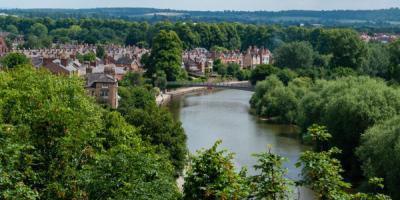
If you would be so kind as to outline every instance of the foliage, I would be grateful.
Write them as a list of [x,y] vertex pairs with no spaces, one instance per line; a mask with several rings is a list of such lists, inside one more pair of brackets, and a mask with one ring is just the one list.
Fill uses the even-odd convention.
[[106,53],[104,47],[100,45],[99,44],[96,48],[96,57],[101,58],[99,59],[104,59],[106,55]]
[[289,180],[285,178],[286,172],[287,174],[287,169],[283,169],[282,166],[283,162],[287,160],[279,155],[271,153],[271,148],[269,148],[268,152],[254,155],[257,159],[258,157],[257,163],[254,167],[255,169],[260,171],[260,174],[253,177],[254,191],[254,195],[256,199],[276,200],[283,199],[289,199],[290,193],[292,192],[290,187],[294,184]]
[[357,155],[362,162],[362,167],[364,175],[369,178],[378,177],[383,177],[385,181],[385,185],[387,186],[387,191],[396,199],[400,197],[400,194],[398,189],[400,177],[400,172],[398,167],[400,163],[400,159],[398,155],[400,155],[399,149],[400,141],[400,128],[399,123],[400,117],[397,116],[375,125],[368,129],[361,137],[361,145],[357,149]]
[[236,77],[238,74],[240,70],[240,65],[233,63],[229,63],[227,66],[227,74],[232,77]]
[[312,46],[309,43],[305,42],[290,42],[292,43],[287,43],[277,48],[274,53],[275,65],[282,68],[286,67],[287,68],[293,69],[300,68],[304,68],[312,66],[313,62],[313,58],[314,54]]
[[214,59],[213,66],[213,71],[216,72],[223,77],[226,76],[227,72],[227,66],[225,64],[224,65],[220,59],[216,59],[215,61]]
[[94,155],[90,164],[84,165],[79,177],[88,195],[91,199],[169,199],[177,199],[180,195],[175,185],[175,181],[173,175],[173,168],[165,156],[156,154],[153,148],[149,147],[137,136],[135,128],[126,123],[123,117],[119,113],[113,112],[105,115],[105,126],[102,135],[103,140],[102,151]]
[[157,147],[158,152],[167,153],[175,168],[177,174],[181,173],[186,161],[186,156],[187,152],[186,145],[186,136],[180,123],[174,120],[171,114],[167,110],[157,107],[155,100],[155,94],[153,90],[150,90],[143,87],[120,87],[119,93],[121,97],[120,105],[118,111],[126,118],[127,122],[139,129],[138,134],[140,134],[144,141],[148,141]]
[[250,80],[253,85],[255,85],[257,82],[258,81],[264,80],[267,77],[274,74],[278,74],[276,73],[280,70],[279,69],[271,65],[258,65],[251,73]]
[[344,165],[346,170],[352,174],[356,175],[358,171],[357,168],[358,164],[353,154],[354,150],[359,144],[360,135],[368,128],[376,123],[394,116],[400,112],[400,92],[386,85],[383,81],[373,79],[366,77],[345,77],[330,81],[318,81],[312,90],[302,98],[300,105],[301,110],[298,119],[298,124],[304,128],[316,123],[326,126],[328,130],[332,135],[331,145],[339,147],[343,150],[343,154],[340,158]]
[[288,85],[288,83],[298,77],[298,74],[296,72],[286,68],[284,69],[278,70],[280,71],[276,74],[281,81],[286,85]]
[[332,155],[342,152],[338,149],[334,148],[328,151],[318,152],[307,151],[301,154],[299,161],[296,165],[298,167],[302,167],[302,173],[303,179],[298,183],[301,185],[306,186],[313,190],[317,195],[318,199],[324,200],[343,199],[350,199],[347,193],[343,190],[351,188],[351,184],[344,182],[342,177],[340,173],[343,171],[340,164],[340,161],[332,157],[331,159]]
[[256,86],[255,92],[252,97],[250,101],[251,107],[255,109],[256,113],[257,114],[262,117],[265,117],[273,121],[281,123],[295,123],[299,114],[300,108],[299,110],[300,102],[301,98],[305,95],[310,84],[309,85],[310,80],[302,79],[295,79],[286,86],[283,83],[277,76],[273,75],[268,77],[265,81],[258,82]]
[[152,77],[158,71],[163,71],[166,75],[166,80],[171,81],[181,80],[186,78],[182,68],[181,69],[182,61],[182,43],[178,36],[175,32],[171,31],[166,31],[162,30],[155,36],[152,43],[153,45],[152,51],[149,60],[146,64],[147,71],[146,72],[148,77]]
[[334,29],[330,30],[325,30],[322,37],[327,41],[326,47],[328,51],[323,53],[332,53],[331,66],[334,67],[349,67],[354,69],[358,69],[364,61],[365,57],[366,59],[367,49],[365,43],[361,40],[358,33],[352,30],[347,30]]
[[236,75],[236,78],[240,81],[249,80],[251,75],[251,70],[242,69],[244,70],[240,70]]
[[391,78],[390,75],[391,70],[390,55],[389,49],[387,45],[379,44],[371,43],[373,44],[369,44],[368,48],[367,59],[365,63],[361,67],[360,71],[365,74],[367,74],[371,76],[376,76],[384,78],[389,80]]
[[120,83],[121,86],[129,87],[130,85],[131,87],[138,86],[143,86],[145,84],[145,80],[141,74],[139,73],[130,71],[126,73]]
[[0,72],[0,128],[0,172],[3,176],[0,180],[0,197],[6,199],[73,199],[114,198],[135,199],[139,196],[144,198],[157,199],[175,199],[179,198],[173,174],[173,169],[165,154],[155,153],[154,148],[141,140],[137,135],[137,129],[127,124],[119,114],[103,110],[87,95],[82,86],[82,81],[76,77],[57,77],[45,71],[35,70],[30,66],[22,66],[11,70]]
[[306,137],[310,137],[315,144],[315,151],[321,151],[326,150],[326,142],[330,140],[332,137],[333,136],[329,133],[328,132],[325,126],[320,126],[316,124],[314,124],[308,128],[307,129]]
[[[301,154],[299,160],[296,164],[297,167],[302,167],[302,180],[298,181],[297,184],[308,187],[316,192],[318,199],[325,200],[345,199],[354,200],[368,199],[375,200],[390,200],[390,197],[379,193],[362,193],[350,194],[345,191],[351,188],[351,184],[344,181],[341,175],[342,169],[340,161],[331,157],[335,154],[341,153],[340,149],[335,147],[325,151],[321,151],[321,148],[316,150],[320,150],[320,152],[307,151]],[[309,133],[315,142],[327,142],[331,137],[330,133],[327,132],[326,127],[314,124],[314,125],[308,128]],[[381,189],[385,186],[382,183],[383,179],[374,177],[369,180],[370,184]]]
[[1,68],[2,67],[6,69],[11,69],[20,66],[25,65],[30,63],[30,61],[24,54],[20,53],[10,53],[0,59]]
[[389,49],[390,63],[389,78],[393,79],[399,82],[400,80],[400,55],[399,57],[400,49],[400,40],[398,40],[390,44]]
[[217,149],[221,141],[217,141],[210,149],[198,151],[196,156],[192,156],[188,170],[185,176],[184,191],[184,199],[228,199],[237,200],[246,198],[249,194],[249,188],[246,183],[245,176],[242,172],[239,174],[235,172],[235,168],[232,162],[233,156],[232,154],[228,154],[226,151]]
[[96,59],[96,54],[93,52],[88,52],[90,53],[83,54],[83,55],[78,53],[77,55],[77,59],[81,62],[94,62]]
[[118,111],[125,115],[130,111],[128,110],[137,109],[149,109],[155,107],[156,107],[155,96],[155,95],[154,91],[152,91],[146,88],[142,87],[119,87],[119,94],[121,98],[121,100],[119,104]]

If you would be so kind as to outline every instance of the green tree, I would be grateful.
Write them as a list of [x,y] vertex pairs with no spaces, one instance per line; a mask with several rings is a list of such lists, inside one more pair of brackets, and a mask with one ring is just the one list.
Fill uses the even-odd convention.
[[287,67],[288,68],[292,69],[309,67],[312,66],[314,53],[312,47],[309,43],[305,42],[294,42],[290,43],[287,43],[281,46],[275,50],[274,57],[276,66],[283,68]]
[[129,124],[139,128],[138,132],[145,141],[149,141],[152,144],[158,146],[158,151],[167,153],[175,168],[176,174],[180,174],[185,164],[187,151],[186,144],[186,136],[180,123],[174,120],[171,114],[167,110],[158,108],[155,102],[155,96],[154,91],[141,87],[122,87],[120,91],[121,99],[118,111],[121,112]]
[[218,150],[217,148],[221,141],[217,141],[210,149],[198,151],[196,156],[191,157],[189,168],[185,176],[184,191],[184,199],[206,199],[210,200],[223,199],[230,199],[235,200],[247,198],[249,194],[249,187],[242,171],[239,175],[236,171],[235,173],[235,168],[232,162],[233,155],[223,150]]
[[24,54],[20,53],[9,53],[9,54],[0,59],[0,63],[3,68],[8,69],[16,68],[16,67],[25,65],[30,63],[30,61]]
[[301,109],[298,119],[298,124],[302,127],[308,127],[315,123],[325,125],[333,137],[329,143],[333,146],[336,146],[343,150],[343,154],[339,156],[345,168],[348,175],[358,176],[358,168],[359,164],[355,158],[354,152],[355,148],[359,145],[360,135],[371,126],[380,121],[394,117],[400,112],[400,94],[397,90],[387,86],[385,82],[367,77],[344,77],[331,81],[318,81],[312,89],[302,98],[300,107]]
[[130,111],[128,110],[137,109],[148,109],[152,108],[156,106],[155,98],[155,94],[154,91],[152,91],[144,87],[119,87],[119,95],[121,96],[121,100],[118,109],[118,111],[125,115]]
[[149,62],[146,65],[147,70],[146,72],[148,77],[153,77],[153,74],[160,70],[164,72],[168,81],[174,81],[183,79],[187,78],[185,76],[184,69],[182,69],[182,43],[176,33],[172,31],[166,31],[162,30],[154,37],[153,42],[153,46],[151,54],[149,58]]
[[373,43],[374,44],[369,44],[368,49],[367,58],[365,64],[362,65],[360,71],[371,76],[378,76],[386,79],[390,79],[390,72],[391,68],[390,57],[391,56],[388,47],[381,44],[377,44]]
[[400,49],[400,40],[397,40],[389,45],[390,64],[389,77],[389,79],[393,79],[399,82],[400,80],[400,55],[399,57]]
[[328,53],[332,53],[331,66],[334,67],[349,67],[355,69],[359,68],[366,58],[367,54],[367,49],[365,44],[360,38],[358,33],[352,30],[343,29],[345,30],[337,29],[331,30],[325,30],[323,34],[327,41],[327,45]]
[[[335,147],[325,151],[316,152],[310,151],[303,152],[300,156],[299,160],[296,164],[297,167],[302,167],[302,179],[296,183],[299,185],[308,187],[316,193],[318,199],[325,200],[360,200],[364,199],[379,200],[390,200],[390,197],[379,193],[362,193],[350,194],[345,191],[351,189],[351,184],[344,181],[341,174],[343,171],[340,161],[335,158],[332,158],[334,154],[338,154],[342,151]],[[314,124],[313,126],[308,128],[311,137],[317,145],[317,150],[320,150],[320,146],[321,142],[327,142],[331,137],[330,133],[328,133],[325,127]],[[384,187],[382,183],[383,179],[374,177],[369,180],[369,184],[382,189]]]
[[48,28],[44,25],[40,23],[36,23],[32,25],[29,30],[29,33],[40,38],[47,36],[48,32]]
[[256,105],[256,113],[261,116],[277,122],[284,123],[294,123],[296,119],[298,110],[299,103],[299,99],[296,97],[295,93],[285,87],[284,87],[283,83],[278,80],[267,80],[270,79],[277,79],[275,75],[271,77],[267,78],[266,83],[274,81],[278,81],[281,83],[275,86],[278,87],[271,87],[261,98]]
[[400,159],[398,155],[400,155],[400,149],[398,148],[400,144],[400,126],[399,124],[400,116],[395,117],[375,125],[366,131],[361,138],[361,145],[357,149],[357,154],[361,161],[364,175],[368,178],[379,177],[383,177],[385,181],[385,185],[387,186],[387,191],[392,195],[394,199],[398,199],[400,197],[400,193],[398,189],[400,177],[400,169],[396,166],[400,166]]
[[238,74],[240,70],[240,65],[235,63],[231,63],[227,65],[227,74],[233,77],[236,77]]
[[143,86],[145,84],[145,80],[141,73],[136,72],[132,72],[130,71],[126,73],[121,81],[121,86],[129,87],[130,86]]
[[240,81],[249,80],[251,75],[251,70],[241,69],[243,70],[241,70],[236,74],[236,78]]
[[278,70],[280,71],[276,74],[281,81],[286,85],[288,85],[288,83],[297,77],[298,77],[298,75],[295,71],[285,68],[286,69]]
[[102,132],[99,136],[103,139],[102,150],[95,154],[92,161],[85,165],[79,175],[82,186],[90,199],[171,199],[178,199],[180,195],[176,186],[174,177],[170,174],[173,174],[173,168],[167,157],[162,154],[157,154],[154,148],[146,146],[137,135],[135,128],[125,122],[124,118],[117,112],[112,112],[105,115],[104,128]]
[[182,40],[184,50],[185,49],[190,49],[198,47],[200,43],[200,37],[197,33],[192,31],[191,26],[186,23],[177,23],[175,26],[175,30],[181,40]]
[[260,174],[253,177],[253,183],[255,187],[253,194],[258,199],[272,200],[289,199],[291,191],[292,181],[285,178],[287,170],[282,168],[283,163],[286,159],[278,155],[271,152],[271,147],[269,147],[268,152],[259,154],[253,154],[258,159],[257,164],[253,167],[257,170],[259,170]]
[[220,59],[218,59],[214,61],[213,66],[213,71],[218,73],[220,75],[224,77],[225,75],[226,77],[227,71],[227,66],[225,64],[224,65]]
[[259,81],[265,80],[266,78],[267,77],[271,75],[276,74],[279,72],[279,69],[271,65],[258,65],[251,73],[250,80],[253,85],[254,85]]
[[[10,175],[16,172],[24,173],[24,177],[19,182],[19,187],[25,185],[38,193],[40,199],[68,198],[80,198],[82,194],[80,189],[77,185],[79,169],[85,164],[92,154],[89,150],[95,140],[96,132],[100,130],[101,122],[101,115],[100,110],[85,93],[80,78],[63,78],[54,76],[44,71],[39,71],[30,66],[24,66],[0,74],[2,82],[0,86],[1,112],[1,122],[16,127],[18,131],[24,131],[22,137],[14,137],[16,145],[21,144],[27,145],[22,150],[29,154],[19,158],[27,157],[26,164],[23,168],[16,168],[10,171]],[[12,162],[13,157],[2,157],[2,164]]]
[[22,66],[14,69],[0,72],[0,170],[2,175],[0,181],[0,198],[5,199],[93,199],[100,198],[133,199],[176,199],[180,197],[176,185],[172,166],[168,159],[168,154],[156,153],[153,146],[141,140],[136,128],[126,123],[124,119],[117,113],[101,109],[84,91],[82,80],[77,77],[57,77],[44,70],[36,70],[31,66]]
[[100,45],[99,44],[96,48],[96,57],[101,58],[99,59],[104,59],[106,55],[106,53],[104,47]]

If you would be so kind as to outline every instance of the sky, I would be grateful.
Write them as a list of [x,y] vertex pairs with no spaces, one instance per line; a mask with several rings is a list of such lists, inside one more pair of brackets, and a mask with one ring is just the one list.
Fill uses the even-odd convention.
[[166,8],[184,10],[239,10],[250,11],[263,10],[272,11],[300,9],[303,10],[319,10],[368,9],[380,9],[385,8],[400,7],[400,0],[0,0],[0,8],[84,8],[107,7],[141,7],[162,8]]

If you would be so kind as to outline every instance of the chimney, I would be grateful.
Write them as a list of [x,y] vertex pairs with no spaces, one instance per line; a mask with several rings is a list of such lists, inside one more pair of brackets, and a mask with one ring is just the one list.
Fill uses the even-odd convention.
[[61,65],[62,65],[66,67],[68,64],[68,59],[64,57],[60,59],[61,61]]
[[90,66],[86,66],[86,74],[91,74],[93,72],[93,68]]
[[43,57],[43,65],[46,66],[52,63],[53,59],[48,57]]
[[110,75],[112,75],[114,78],[116,74],[115,69],[113,66],[107,65],[109,66],[105,66],[104,69],[104,73]]

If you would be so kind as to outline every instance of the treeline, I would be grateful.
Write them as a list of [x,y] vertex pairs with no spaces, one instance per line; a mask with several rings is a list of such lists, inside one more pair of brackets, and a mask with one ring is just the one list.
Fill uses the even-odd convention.
[[274,25],[270,26],[264,25],[256,25],[236,23],[210,23],[174,22],[164,21],[155,23],[141,22],[131,22],[123,20],[117,20],[86,18],[80,19],[74,18],[52,19],[47,17],[41,18],[22,18],[10,16],[2,16],[0,19],[0,29],[11,33],[9,40],[15,39],[16,35],[22,34],[26,42],[22,47],[29,48],[39,48],[48,47],[53,43],[68,43],[72,42],[94,44],[111,44],[136,45],[146,47],[152,47],[152,38],[161,30],[172,30],[176,32],[183,43],[184,49],[188,49],[198,47],[203,47],[209,49],[213,47],[223,47],[230,50],[234,50],[239,49],[244,50],[251,46],[266,47],[273,50],[286,42],[301,41],[306,40],[313,44],[318,43],[318,33],[327,29],[317,28],[308,28],[292,26],[286,28]]
[[177,34],[182,50],[200,47],[211,49],[245,50],[251,46],[266,47],[273,50],[276,65],[281,67],[298,68],[308,68],[312,66],[323,68],[348,67],[370,75],[383,77],[387,79],[398,79],[399,69],[395,63],[397,59],[395,55],[398,42],[391,46],[377,43],[365,43],[360,40],[357,32],[350,29],[335,29],[292,27],[285,28],[277,26],[262,26],[234,23],[186,23],[159,22],[155,24],[131,22],[119,20],[83,19],[65,19],[53,20],[49,18],[42,18],[36,19],[9,17],[0,17],[0,29],[11,33],[8,38],[9,43],[19,34],[24,35],[25,41],[23,48],[38,48],[49,47],[54,43],[68,43],[73,42],[95,44],[111,44],[134,45],[151,48],[154,46],[154,38],[162,31],[172,31]]
[[0,11],[11,15],[15,15],[32,18],[43,17],[50,17],[55,19],[66,18],[78,18],[121,19],[133,21],[148,21],[153,23],[165,20],[176,21],[211,22],[235,22],[259,24],[270,24],[295,25],[300,23],[311,24],[322,24],[328,26],[336,26],[374,28],[394,28],[398,31],[399,27],[391,22],[400,22],[400,10],[397,8],[377,10],[346,10],[324,11],[315,11],[299,10],[272,12],[268,11],[258,11],[254,12],[240,11],[188,11],[165,9],[143,8],[96,8],[92,9],[9,9]]

